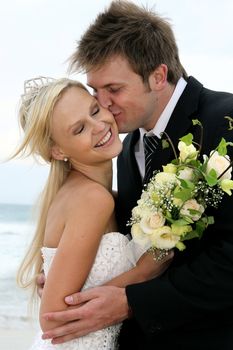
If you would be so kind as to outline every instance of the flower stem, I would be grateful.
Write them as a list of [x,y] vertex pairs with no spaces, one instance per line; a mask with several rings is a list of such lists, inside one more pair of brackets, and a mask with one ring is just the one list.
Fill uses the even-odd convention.
[[178,160],[178,156],[177,155],[176,150],[172,141],[168,134],[164,131],[163,133],[162,131],[160,135],[162,136],[165,135],[168,141],[172,148],[174,155],[176,159],[177,160]]

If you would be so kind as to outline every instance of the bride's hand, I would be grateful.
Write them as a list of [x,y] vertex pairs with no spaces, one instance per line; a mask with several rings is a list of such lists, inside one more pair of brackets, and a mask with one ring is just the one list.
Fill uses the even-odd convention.
[[[142,281],[146,281],[154,278],[160,276],[163,272],[167,270],[173,259],[174,255],[173,249],[172,251],[171,249],[163,258],[159,259],[158,260],[159,255],[159,251],[154,253],[147,252],[144,254],[142,256],[138,261],[136,265],[136,270],[137,268],[140,278],[141,276]],[[157,255],[157,260],[156,257],[156,253]]]

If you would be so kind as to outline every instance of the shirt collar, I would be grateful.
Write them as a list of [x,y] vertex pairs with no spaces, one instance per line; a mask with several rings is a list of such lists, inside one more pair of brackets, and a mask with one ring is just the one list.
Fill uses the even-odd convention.
[[144,128],[140,128],[140,139],[142,140],[145,133],[149,136],[151,135],[155,135],[160,138],[160,133],[164,131],[165,130],[171,116],[179,99],[183,92],[187,84],[187,83],[183,77],[181,77],[178,81],[176,85],[175,89],[168,103],[159,118],[154,128],[147,132]]

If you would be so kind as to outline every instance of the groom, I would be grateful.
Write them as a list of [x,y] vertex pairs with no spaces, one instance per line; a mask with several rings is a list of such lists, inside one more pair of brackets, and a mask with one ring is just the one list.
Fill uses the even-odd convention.
[[[97,17],[95,21],[84,34],[72,58],[72,70],[87,72],[87,84],[92,87],[95,95],[101,104],[112,112],[121,133],[129,133],[125,139],[123,151],[118,158],[118,184],[117,217],[121,232],[128,233],[127,221],[131,215],[131,211],[140,196],[143,187],[142,183],[145,172],[145,161],[143,145],[143,134],[160,136],[160,132],[166,131],[176,146],[180,137],[189,132],[193,133],[196,143],[200,140],[199,129],[192,125],[192,119],[200,119],[204,128],[203,153],[207,154],[216,147],[221,138],[232,140],[233,132],[228,130],[228,125],[225,116],[233,116],[233,94],[216,92],[207,89],[193,77],[188,77],[180,62],[177,47],[171,27],[167,22],[156,14],[126,1],[113,1],[108,9]],[[65,325],[57,329],[47,332],[46,336],[57,342],[63,342],[121,321],[125,320],[120,339],[120,349],[170,349],[175,345],[182,349],[196,350],[233,349],[233,202],[232,197],[226,196],[220,206],[219,210],[213,212],[215,223],[205,233],[201,240],[190,240],[184,252],[175,252],[174,261],[162,276],[147,282],[128,286],[124,289],[115,287],[100,287],[73,295],[65,300],[71,305],[86,304],[71,310],[46,315],[50,319],[63,320]],[[163,150],[159,141],[152,157],[152,170],[159,169],[174,158],[170,148]],[[233,160],[233,152],[230,148],[230,156]]]

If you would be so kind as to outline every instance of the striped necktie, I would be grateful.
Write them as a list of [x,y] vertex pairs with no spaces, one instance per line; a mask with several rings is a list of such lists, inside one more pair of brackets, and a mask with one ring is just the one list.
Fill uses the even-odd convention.
[[151,165],[153,154],[156,150],[159,140],[159,138],[158,137],[154,135],[152,136],[148,136],[145,134],[143,138],[144,149],[145,157],[145,175],[143,181],[144,184],[147,184],[149,181],[152,175],[152,170]]

